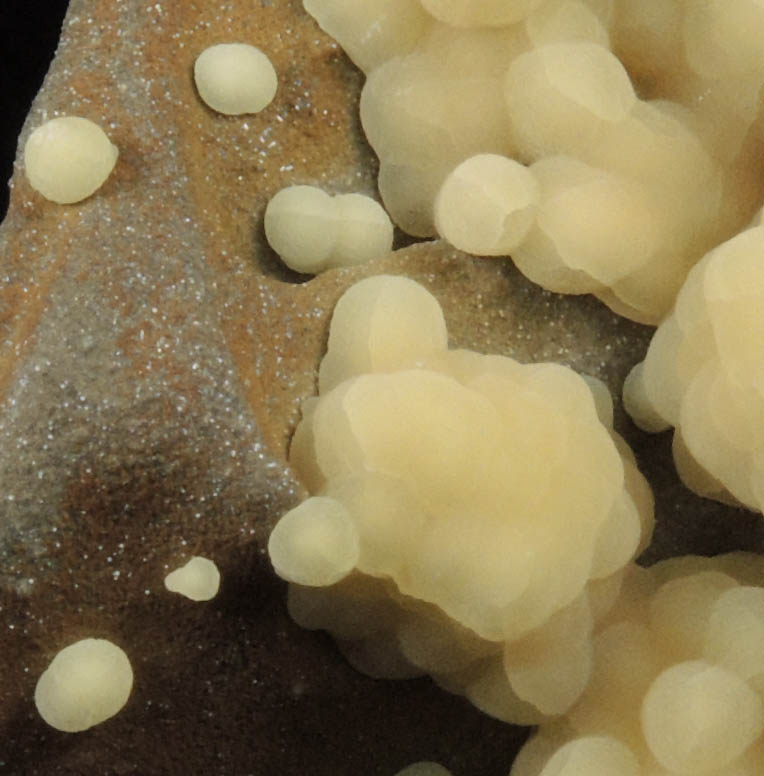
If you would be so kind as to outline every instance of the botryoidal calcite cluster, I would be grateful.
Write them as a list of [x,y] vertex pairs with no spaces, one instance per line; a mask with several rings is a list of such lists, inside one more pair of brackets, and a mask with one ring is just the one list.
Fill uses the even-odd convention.
[[[380,160],[379,187],[385,206],[398,226],[417,237],[439,234],[460,249],[473,254],[510,255],[524,274],[545,288],[564,293],[593,293],[619,314],[655,325],[666,315],[689,269],[709,250],[741,229],[756,209],[764,191],[757,172],[762,131],[758,117],[759,95],[764,79],[760,42],[764,29],[764,10],[752,0],[699,1],[567,0],[488,2],[468,0],[372,0],[361,4],[344,0],[304,0],[305,7],[368,76],[361,96],[360,115],[365,134]],[[518,183],[517,170],[501,161],[515,160],[531,180]]]
[[701,495],[739,502],[754,510],[764,511],[764,278],[762,259],[764,255],[764,226],[755,225],[714,249],[693,269],[679,295],[673,312],[658,328],[644,361],[636,366],[625,383],[624,398],[627,409],[640,426],[655,431],[674,426],[674,455],[678,470],[686,485]]
[[612,429],[610,397],[603,385],[556,364],[522,365],[509,358],[448,349],[446,325],[437,301],[421,286],[403,277],[377,276],[354,285],[338,302],[332,320],[327,353],[319,371],[319,396],[307,401],[291,446],[290,463],[313,496],[283,517],[270,536],[269,551],[276,571],[290,582],[289,610],[298,624],[331,632],[352,664],[373,676],[398,677],[428,674],[449,690],[463,694],[488,713],[511,722],[531,723],[564,712],[584,689],[591,672],[592,630],[617,595],[623,570],[650,538],[653,498],[626,445]]
[[610,776],[760,776],[764,755],[764,559],[742,552],[711,558],[692,556],[664,561],[646,570],[633,564],[628,571],[619,601],[602,623],[594,640],[594,670],[586,691],[564,718],[543,726],[518,755],[510,776],[572,776],[576,774],[606,774]]

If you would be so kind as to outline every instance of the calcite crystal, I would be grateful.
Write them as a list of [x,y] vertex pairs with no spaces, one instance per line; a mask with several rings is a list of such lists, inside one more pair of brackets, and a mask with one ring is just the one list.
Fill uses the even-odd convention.
[[[286,451],[303,399],[315,393],[315,371],[325,346],[330,311],[345,288],[363,277],[382,272],[410,275],[436,295],[443,307],[453,345],[512,356],[519,361],[556,360],[603,379],[614,395],[646,347],[650,331],[615,317],[592,298],[565,299],[539,290],[502,260],[488,265],[438,243],[410,246],[361,268],[333,270],[309,282],[285,269],[266,245],[262,225],[266,203],[281,187],[309,183],[334,193],[375,193],[376,162],[357,125],[361,75],[296,0],[162,3],[71,1],[54,63],[24,127],[19,144],[43,121],[59,115],[82,115],[102,125],[120,152],[115,170],[97,194],[79,205],[59,206],[44,200],[27,185],[20,156],[13,173],[10,209],[0,235],[0,769],[27,776],[173,773],[181,762],[190,773],[391,774],[408,762],[435,760],[456,773],[503,776],[525,732],[491,720],[424,680],[393,684],[370,681],[347,666],[328,639],[294,626],[285,612],[285,591],[264,555],[266,539],[278,517],[307,494],[286,463]],[[50,730],[35,712],[35,681],[61,648],[83,638],[105,638],[125,646],[136,674],[130,699],[119,715],[76,738]],[[636,433],[617,404],[614,423],[636,449],[659,497],[657,540],[651,558],[685,549],[700,552],[761,545],[757,525],[745,512],[697,500],[682,489],[671,470],[667,440]],[[207,110],[193,89],[193,61],[210,44],[243,40],[267,52],[281,80],[275,100],[256,116],[225,117]],[[224,580],[217,598],[201,606],[164,590],[163,577],[196,554],[214,558]],[[679,517],[681,505],[696,515],[691,531]]]

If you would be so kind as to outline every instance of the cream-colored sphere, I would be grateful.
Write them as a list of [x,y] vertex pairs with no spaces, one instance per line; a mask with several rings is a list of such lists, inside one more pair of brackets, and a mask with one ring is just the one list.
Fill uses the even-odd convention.
[[339,267],[365,263],[385,255],[392,250],[393,238],[393,226],[387,213],[377,201],[360,193],[337,194],[333,199],[335,220],[337,225],[336,240],[328,267]]
[[438,763],[431,761],[422,761],[411,764],[400,771],[395,776],[452,776],[451,772],[443,766]]
[[194,601],[206,601],[214,598],[220,587],[220,573],[215,563],[204,557],[194,556],[183,566],[171,572],[165,577],[164,584],[169,591],[178,593]]
[[335,499],[317,496],[308,499],[284,515],[276,525],[269,538],[268,551],[272,563],[277,574],[288,581],[310,586],[322,586],[334,584],[351,572],[359,558],[359,538],[353,520],[343,505]]
[[570,741],[559,749],[549,760],[541,772],[540,776],[583,776],[583,774],[601,774],[609,776],[641,776],[639,763],[631,751],[619,741],[603,736],[588,736]]
[[251,45],[242,43],[223,43],[206,48],[197,58],[194,67],[194,78],[199,95],[206,104],[215,111],[228,115],[239,115],[259,112],[269,105],[276,93],[278,84],[277,74],[268,56],[259,49]]
[[335,208],[332,197],[320,188],[306,185],[294,185],[282,189],[273,196],[267,205],[264,217],[265,234],[269,244],[287,266],[300,273],[315,273],[324,269],[331,256],[336,240]]
[[541,0],[421,0],[424,7],[431,15],[440,21],[456,27],[498,27],[507,26],[520,21],[530,14],[532,10],[540,4]]
[[671,772],[688,776],[717,773],[734,762],[761,734],[764,727],[764,712],[760,697],[750,686],[734,673],[704,661],[689,661],[674,665],[660,673],[651,685],[644,699],[641,712],[642,726],[646,742],[655,758]]
[[458,249],[478,255],[507,256],[525,239],[534,222],[541,191],[534,175],[527,167],[514,160],[497,154],[481,154],[469,158],[457,166],[447,177],[440,189],[435,201],[435,224],[439,234]]
[[87,638],[67,646],[58,653],[39,679],[35,691],[35,704],[40,715],[50,726],[65,732],[79,732],[101,723],[118,713],[127,702],[133,683],[133,672],[127,655],[121,648],[107,640]]
[[118,155],[118,150],[99,126],[90,120],[74,116],[53,118],[33,131],[25,144],[24,159],[26,175],[30,185],[47,199],[60,204],[71,204],[86,199],[102,186],[114,168]]

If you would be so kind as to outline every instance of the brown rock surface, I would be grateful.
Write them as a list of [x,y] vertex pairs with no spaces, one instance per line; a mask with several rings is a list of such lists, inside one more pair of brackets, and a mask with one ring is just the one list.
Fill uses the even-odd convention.
[[[284,611],[284,586],[274,577],[264,552],[268,532],[279,515],[305,495],[284,462],[301,399],[311,394],[333,304],[344,289],[362,276],[383,271],[408,274],[428,286],[442,302],[454,344],[531,360],[558,360],[605,379],[616,394],[628,369],[643,353],[651,331],[617,318],[592,298],[563,298],[538,290],[504,261],[473,259],[434,242],[411,246],[365,268],[331,272],[308,282],[282,268],[263,241],[262,214],[268,198],[285,184],[312,182],[333,191],[374,191],[374,158],[361,136],[356,115],[361,76],[306,14],[298,0],[160,2],[72,0],[57,57],[19,140],[49,116],[79,114],[100,123],[121,150],[115,173],[93,198],[75,206],[54,206],[31,190],[17,161],[9,211],[0,235],[0,774],[355,774],[391,774],[413,759],[438,759],[460,776],[502,776],[525,733],[490,720],[425,681],[378,683],[357,674],[341,660],[327,636],[296,629]],[[116,718],[81,735],[58,734],[38,718],[32,701],[35,681],[57,650],[85,636],[110,638],[130,654],[137,680],[129,704]],[[675,479],[665,435],[650,439],[634,430],[619,411],[618,425],[635,447],[659,498],[658,541],[650,556],[761,546],[760,519],[688,496]],[[280,77],[276,100],[258,116],[225,117],[207,110],[194,91],[190,70],[197,53],[210,44],[231,40],[251,42],[268,52]],[[214,558],[224,576],[220,596],[205,605],[165,592],[162,577],[195,553]]]

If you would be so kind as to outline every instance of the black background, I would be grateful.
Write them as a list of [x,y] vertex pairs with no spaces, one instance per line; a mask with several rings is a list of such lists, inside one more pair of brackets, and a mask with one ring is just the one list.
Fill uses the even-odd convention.
[[33,98],[39,90],[56,48],[68,0],[0,0],[0,221],[5,215],[8,203],[8,193],[7,182],[11,175],[18,135]]

